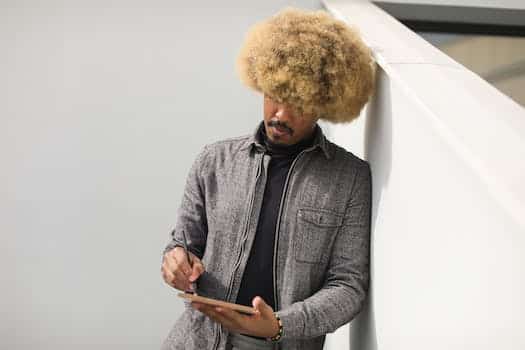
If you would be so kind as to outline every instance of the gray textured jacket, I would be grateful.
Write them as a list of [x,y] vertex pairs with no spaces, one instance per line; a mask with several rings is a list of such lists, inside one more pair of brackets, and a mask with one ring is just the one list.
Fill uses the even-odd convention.
[[[276,229],[273,267],[276,310],[283,323],[284,337],[275,347],[287,350],[307,350],[322,349],[326,334],[349,322],[360,311],[367,294],[369,279],[369,245],[371,206],[371,171],[368,163],[326,139],[320,127],[312,146],[302,151],[292,163],[284,187]],[[264,153],[264,147],[256,132],[251,135],[223,140],[205,146],[191,167],[176,224],[166,251],[182,243],[181,229],[187,233],[189,249],[203,261],[206,271],[198,280],[198,294],[228,301],[235,302],[256,230],[258,218],[262,202],[270,156]],[[162,349],[211,350],[226,348],[227,330],[187,305],[182,315],[176,322],[163,343]]]

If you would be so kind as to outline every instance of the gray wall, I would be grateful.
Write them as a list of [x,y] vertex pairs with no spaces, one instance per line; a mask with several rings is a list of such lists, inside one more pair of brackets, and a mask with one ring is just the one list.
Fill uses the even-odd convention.
[[45,1],[0,1],[0,177],[0,227],[2,238],[0,261],[1,289],[0,349],[156,349],[181,311],[182,305],[172,289],[163,284],[160,274],[160,254],[175,218],[187,172],[195,155],[204,144],[222,138],[249,133],[262,118],[262,98],[242,86],[235,75],[234,59],[248,25],[274,13],[285,5],[319,9],[318,1],[235,1],[184,2],[164,1]]

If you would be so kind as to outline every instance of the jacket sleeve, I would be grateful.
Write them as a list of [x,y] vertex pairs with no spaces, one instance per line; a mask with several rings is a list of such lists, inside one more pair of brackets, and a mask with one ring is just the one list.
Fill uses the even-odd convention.
[[201,259],[203,255],[208,231],[205,206],[205,198],[204,183],[202,180],[202,169],[207,165],[205,164],[208,152],[208,146],[205,146],[200,152],[194,161],[191,167],[187,178],[181,203],[178,211],[176,224],[170,235],[170,241],[164,249],[163,255],[168,251],[178,246],[184,246],[182,232],[184,230],[186,235],[188,246],[188,250]]
[[371,174],[369,162],[365,162],[357,173],[353,187],[351,197],[347,206],[343,223],[338,232],[333,246],[324,284],[322,288],[314,294],[302,301],[297,302],[277,312],[283,324],[283,340],[290,338],[308,338],[320,336],[334,331],[339,327],[351,321],[361,310],[368,291],[369,281],[369,260],[371,205]]

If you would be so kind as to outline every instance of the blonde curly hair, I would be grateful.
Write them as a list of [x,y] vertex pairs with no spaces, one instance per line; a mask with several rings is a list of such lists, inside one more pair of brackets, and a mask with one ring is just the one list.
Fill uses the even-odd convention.
[[371,51],[361,39],[357,29],[350,27],[343,22],[335,19],[324,11],[307,11],[291,7],[287,7],[265,21],[257,23],[247,32],[244,44],[241,48],[236,63],[237,72],[242,82],[252,89],[264,93],[277,102],[289,104],[305,115],[309,115],[335,123],[350,122],[356,118],[373,93],[376,68]]

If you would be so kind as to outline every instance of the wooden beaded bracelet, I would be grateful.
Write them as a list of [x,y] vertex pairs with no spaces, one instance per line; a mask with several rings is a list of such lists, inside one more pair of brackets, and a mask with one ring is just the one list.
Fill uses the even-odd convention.
[[274,313],[275,316],[278,322],[279,327],[279,331],[278,334],[272,337],[267,338],[267,340],[274,342],[278,342],[281,338],[283,334],[283,327],[282,322],[280,318],[277,314]]

